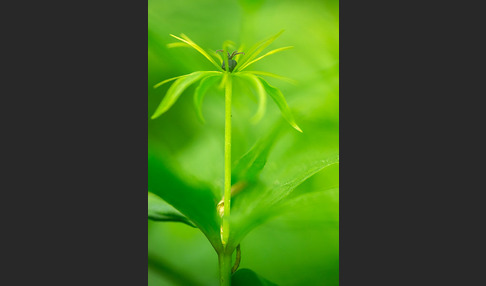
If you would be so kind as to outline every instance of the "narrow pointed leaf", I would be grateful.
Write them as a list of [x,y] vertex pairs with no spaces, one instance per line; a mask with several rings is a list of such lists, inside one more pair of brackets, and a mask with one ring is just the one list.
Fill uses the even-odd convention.
[[188,88],[192,84],[200,79],[205,75],[211,74],[213,73],[217,74],[219,72],[203,71],[198,71],[179,78],[174,82],[152,116],[151,119],[155,119],[167,111],[178,99],[184,90]]
[[176,209],[172,206],[156,195],[148,191],[148,219],[156,221],[179,222],[186,224],[192,227],[196,227],[191,221]]
[[166,45],[168,49],[169,48],[182,47],[192,47],[188,44],[183,42],[176,42],[174,43],[170,43]]
[[278,106],[285,120],[295,129],[300,132],[303,132],[297,124],[285,99],[281,91],[277,88],[267,83],[264,79],[260,78],[259,79],[263,85],[266,91]]
[[194,95],[194,103],[196,111],[198,117],[201,121],[202,123],[206,122],[202,114],[202,103],[203,99],[209,88],[215,84],[221,78],[218,76],[214,76],[210,75],[202,79],[200,83],[196,89]]
[[230,40],[227,40],[223,42],[223,47],[230,48],[235,48],[236,46],[235,42],[234,42]]
[[258,56],[259,53],[269,45],[283,33],[284,32],[283,30],[281,31],[275,35],[267,39],[261,41],[257,43],[250,48],[242,59],[242,65]]
[[250,82],[254,87],[257,92],[258,100],[258,106],[257,110],[255,114],[251,119],[252,123],[256,123],[260,121],[264,115],[266,110],[266,105],[267,101],[265,89],[264,88],[258,77],[250,73],[239,73],[241,74],[236,74]]
[[240,73],[244,74],[249,73],[256,75],[259,75],[266,76],[278,79],[295,85],[296,83],[297,85],[297,81],[289,78],[272,73],[268,72],[260,71],[245,71]]
[[167,79],[154,85],[154,88],[157,88],[166,83],[180,78],[183,77],[188,76],[186,75],[181,75],[183,76],[179,76]]
[[257,58],[241,66],[239,70],[241,71],[250,65],[270,55],[286,50],[293,48],[292,46],[287,46],[289,47],[284,47],[273,50],[269,52],[264,55]]
[[[259,42],[252,47],[245,55],[242,59],[241,67],[242,66],[246,64],[246,63],[251,61],[258,56],[261,52],[281,35],[284,31],[283,29],[282,31],[281,31],[275,35],[265,40]],[[240,70],[237,65],[236,70],[236,72]]]
[[223,59],[220,54],[214,51],[210,51],[211,54],[219,60],[220,64],[220,66],[222,65],[223,61]]
[[185,35],[183,34],[181,34],[181,38],[171,34],[169,35],[189,45],[193,48],[199,52],[205,57],[214,65],[219,69],[217,70],[221,70],[221,68],[207,52],[195,43]]

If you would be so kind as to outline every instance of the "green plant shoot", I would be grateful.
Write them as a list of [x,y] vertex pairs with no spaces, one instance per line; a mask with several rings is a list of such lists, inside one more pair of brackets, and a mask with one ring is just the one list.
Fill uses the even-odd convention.
[[[230,53],[230,48],[236,45],[230,41],[225,41],[221,50],[213,51],[206,51],[184,34],[179,36],[169,35],[181,42],[169,43],[167,47],[191,47],[214,65],[215,70],[209,71],[198,71],[164,80],[155,85],[155,89],[169,82],[174,81],[151,117],[152,120],[161,116],[171,108],[188,87],[199,82],[194,94],[194,105],[197,116],[201,122],[205,122],[202,110],[202,105],[205,94],[213,85],[224,89],[225,102],[224,163],[224,187],[221,200],[217,207],[217,212],[221,217],[220,236],[222,248],[215,247],[219,257],[220,285],[230,285],[231,273],[235,271],[231,264],[231,256],[235,249],[238,249],[238,258],[240,254],[238,245],[228,244],[233,234],[230,220],[231,208],[232,184],[231,179],[232,173],[231,146],[231,111],[233,84],[235,78],[241,79],[250,87],[256,90],[258,101],[258,107],[251,121],[255,123],[259,122],[264,116],[267,104],[267,95],[275,102],[283,117],[296,131],[303,132],[297,124],[289,107],[281,91],[260,76],[268,76],[283,80],[293,82],[290,79],[264,71],[250,71],[244,70],[268,56],[293,48],[291,46],[274,49],[260,56],[262,52],[280,36],[283,30],[275,35],[257,43],[246,51],[234,50]],[[172,209],[154,209],[152,217],[161,220],[181,221],[194,227],[192,222]],[[149,193],[149,203],[160,199]]]

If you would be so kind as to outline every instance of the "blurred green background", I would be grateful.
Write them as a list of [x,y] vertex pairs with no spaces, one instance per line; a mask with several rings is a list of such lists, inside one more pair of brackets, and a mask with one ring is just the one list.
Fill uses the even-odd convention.
[[[305,133],[300,134],[287,125],[271,151],[262,176],[273,172],[285,174],[285,170],[305,168],[310,160],[323,159],[339,151],[339,1],[305,1],[249,0],[245,1],[187,0],[168,1],[164,0],[151,0],[148,5],[148,118],[159,104],[170,84],[154,89],[153,85],[165,79],[201,70],[214,70],[213,66],[201,55],[191,48],[167,48],[166,44],[177,41],[168,35],[185,34],[206,50],[221,50],[223,41],[230,40],[247,47],[280,31],[286,30],[266,51],[285,46],[295,48],[266,58],[252,65],[248,70],[267,71],[297,80],[296,86],[268,77],[268,82],[281,89],[299,125]],[[241,243],[242,257],[240,268],[248,268],[265,278],[279,285],[338,285],[339,267],[339,168],[336,164],[316,174],[296,189],[281,215],[271,219],[252,231]],[[148,120],[149,149],[159,151],[168,169],[192,184],[202,183],[210,186],[216,192],[223,189],[224,112],[224,96],[221,90],[213,89],[206,95],[203,107],[206,124],[199,123],[194,110],[192,94],[196,85],[186,90],[176,104],[165,114],[154,120]],[[149,285],[218,285],[218,270],[217,255],[204,235],[198,230],[182,224],[148,221]],[[253,91],[235,81],[233,105],[233,162],[248,151],[255,142],[283,120],[275,104],[269,98],[266,116],[257,124],[249,124],[249,118],[255,113],[257,105],[252,95]]]

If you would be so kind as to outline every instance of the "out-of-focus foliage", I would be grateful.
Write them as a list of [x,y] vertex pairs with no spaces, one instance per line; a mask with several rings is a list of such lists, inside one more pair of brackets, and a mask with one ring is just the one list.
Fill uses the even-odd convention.
[[237,271],[232,275],[231,285],[234,286],[244,286],[248,285],[259,286],[275,286],[277,285],[261,277],[253,271],[249,269],[241,269]]
[[[171,85],[167,84],[156,89],[152,86],[163,80],[201,70],[212,71],[216,68],[200,54],[187,47],[168,48],[166,44],[175,42],[169,34],[178,35],[184,33],[206,50],[220,50],[224,41],[231,40],[243,51],[255,43],[284,29],[284,33],[261,54],[279,47],[290,46],[295,48],[265,58],[244,69],[274,73],[296,80],[296,85],[270,77],[266,78],[267,82],[281,90],[302,133],[287,125],[276,104],[267,104],[267,111],[257,124],[251,122],[258,107],[259,92],[245,80],[236,78],[233,84],[233,182],[245,180],[250,183],[233,200],[235,219],[260,225],[247,234],[241,242],[242,259],[240,269],[247,268],[277,285],[338,285],[339,184],[337,158],[339,151],[339,105],[338,1],[243,0],[227,1],[206,0],[194,1],[180,0],[176,1],[148,0],[148,89],[149,183],[150,191],[161,197],[187,216],[203,231],[180,224],[149,221],[148,245],[149,265],[149,285],[218,285],[217,255],[207,238],[217,241],[219,237],[219,218],[214,210],[222,195],[223,185],[224,115],[224,94],[214,86],[206,90],[201,110],[205,120],[204,125],[194,110],[193,94],[198,85],[191,86],[179,96],[177,103],[154,121],[149,118],[155,111]],[[282,201],[278,201],[280,191],[298,178],[317,172],[296,188]],[[254,214],[267,211],[268,217]]]
[[176,209],[172,206],[159,197],[152,193],[148,191],[148,219],[156,221],[179,222],[184,223],[192,227],[196,227],[191,221]]

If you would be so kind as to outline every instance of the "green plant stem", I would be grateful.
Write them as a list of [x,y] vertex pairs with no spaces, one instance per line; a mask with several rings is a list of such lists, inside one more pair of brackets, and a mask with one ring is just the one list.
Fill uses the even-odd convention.
[[227,79],[225,83],[225,144],[224,159],[225,157],[224,166],[224,211],[222,221],[221,237],[222,237],[223,250],[218,254],[220,275],[220,286],[230,286],[231,270],[232,270],[231,259],[231,252],[226,251],[226,248],[229,237],[230,226],[229,222],[231,195],[231,110],[232,88],[232,81],[231,74],[227,71]]
[[222,252],[218,254],[219,263],[220,279],[220,285],[223,286],[230,286],[231,284],[230,280],[231,278],[231,271],[232,267],[231,262],[231,254],[228,254],[224,252]]
[[224,165],[224,211],[222,224],[222,242],[225,247],[229,237],[230,227],[229,223],[231,195],[231,112],[232,90],[232,78],[230,73],[227,73],[227,79],[225,85],[225,149],[224,156],[225,160]]

